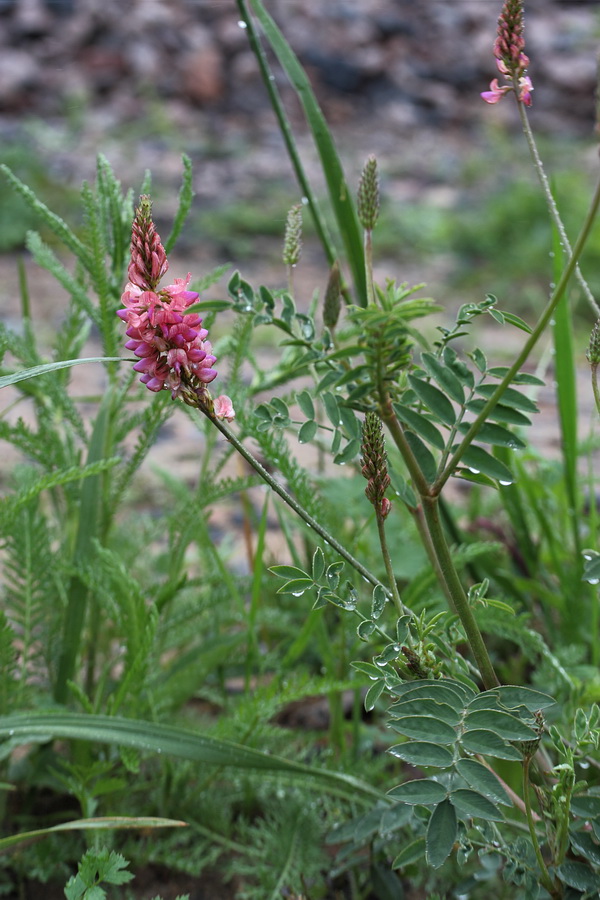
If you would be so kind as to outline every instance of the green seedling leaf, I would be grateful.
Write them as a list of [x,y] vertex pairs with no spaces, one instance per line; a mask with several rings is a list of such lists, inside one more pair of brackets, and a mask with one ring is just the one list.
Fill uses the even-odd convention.
[[309,578],[310,576],[303,570],[294,566],[286,565],[277,565],[275,566],[269,567],[268,571],[280,578],[292,579],[303,578]]
[[596,819],[600,818],[600,797],[592,796],[577,796],[572,798],[571,805],[571,812],[576,815],[582,818],[592,818]]
[[392,864],[392,869],[399,869],[418,861],[424,857],[425,853],[425,838],[420,837],[404,847],[401,851],[395,858]]
[[[523,384],[535,386],[544,386],[545,382],[541,379],[529,373],[521,372],[516,374],[512,380],[512,383],[519,384]],[[498,379],[503,379],[509,370],[509,366],[497,366],[489,369],[487,374]]]
[[462,789],[451,792],[449,798],[461,817],[474,818],[480,817],[490,821],[502,821],[504,817],[499,809],[491,801],[481,794],[473,790]]
[[421,354],[421,359],[424,367],[427,372],[438,384],[446,394],[460,405],[464,404],[464,390],[462,384],[455,374],[436,357],[430,353],[425,352]]
[[[506,428],[500,425],[486,422],[479,429],[475,438],[479,441],[497,446],[502,446],[514,449],[521,449],[526,447],[526,443]],[[462,422],[458,426],[458,430],[462,433],[466,433],[472,423]]]
[[317,422],[313,420],[310,420],[303,423],[298,433],[298,439],[299,443],[308,443],[312,441],[317,433],[318,427]]
[[443,800],[446,796],[446,790],[439,782],[428,779],[416,779],[397,786],[388,791],[389,796],[404,803],[412,805],[424,805],[424,806],[436,804]]
[[370,686],[365,696],[364,703],[364,707],[367,712],[373,710],[385,687],[385,680],[380,678],[380,681],[376,682]]
[[531,713],[554,705],[556,701],[549,695],[539,691],[526,687],[508,685],[504,685],[493,690],[498,694],[503,705],[509,708],[515,708],[521,706],[525,706]]
[[318,547],[313,554],[312,565],[312,577],[315,582],[319,582],[325,570],[325,558],[322,549]]
[[488,730],[480,729],[470,731],[464,734],[461,739],[462,746],[469,752],[501,759],[520,761],[522,760],[522,754],[513,747],[504,741],[494,732]]
[[420,715],[405,716],[398,720],[390,721],[389,726],[394,730],[408,737],[428,742],[438,743],[443,745],[456,743],[457,735],[455,729],[451,726],[430,716]]
[[600,891],[600,876],[594,872],[591,868],[579,862],[570,861],[564,863],[557,867],[556,872],[561,881],[571,887],[579,891],[590,892],[594,892],[593,896],[597,896]]
[[[517,410],[505,405],[497,403],[488,415],[488,418],[508,424],[519,425],[531,425],[531,420],[525,415]],[[466,409],[477,414],[481,412],[485,405],[486,401],[479,399],[470,400],[466,405]]]
[[362,620],[357,627],[357,634],[360,639],[364,641],[368,642],[370,638],[375,631],[376,627],[375,623],[369,620]]
[[311,578],[300,578],[289,581],[276,591],[278,594],[285,593],[289,593],[295,596],[300,596],[308,590],[313,587],[314,583]]
[[[507,387],[502,394],[501,399],[502,405],[515,409],[531,413],[536,413],[539,411],[537,405],[530,399],[515,389]],[[487,383],[476,386],[476,392],[488,399],[497,391],[497,385]]]
[[514,482],[514,477],[510,471],[505,465],[482,448],[471,444],[463,453],[461,457],[461,463],[469,467],[473,474],[482,474],[497,480],[502,484],[509,484]]
[[391,707],[390,712],[394,718],[401,718],[406,715],[429,715],[439,719],[454,727],[458,725],[462,718],[462,714],[451,706],[447,704],[438,702],[432,699],[424,699],[420,697],[413,699],[411,694],[401,702],[396,703]]
[[508,806],[512,806],[512,801],[502,786],[499,780],[493,772],[485,766],[475,760],[463,758],[458,760],[454,766],[459,773],[472,788],[489,799],[496,803]]
[[457,821],[455,809],[448,799],[444,799],[434,810],[429,821],[426,837],[426,857],[429,864],[434,868],[439,868],[449,856],[456,840],[457,828]]
[[393,407],[398,419],[405,424],[426,441],[437,449],[443,450],[445,446],[445,441],[442,435],[429,419],[422,414],[416,412],[412,409],[399,403],[394,403]]
[[446,425],[453,426],[455,422],[456,418],[452,405],[445,395],[437,388],[433,385],[420,379],[415,376],[409,375],[408,380],[412,389],[425,406]]
[[315,409],[313,400],[308,391],[303,391],[296,395],[296,401],[307,419],[315,419]]
[[436,479],[437,469],[435,459],[429,450],[417,435],[408,430],[405,434],[407,441],[427,481],[431,483]]
[[464,722],[465,731],[483,729],[495,732],[498,736],[506,740],[535,740],[538,736],[536,731],[514,716],[491,709],[492,710],[476,710],[472,712],[468,712]]
[[372,619],[377,620],[383,612],[387,599],[385,590],[381,584],[377,584],[374,588],[372,597],[371,616]]
[[453,764],[453,755],[446,747],[438,745],[434,743],[421,741],[409,741],[407,742],[390,747],[387,752],[413,765],[420,766],[429,766],[441,768],[445,768]]

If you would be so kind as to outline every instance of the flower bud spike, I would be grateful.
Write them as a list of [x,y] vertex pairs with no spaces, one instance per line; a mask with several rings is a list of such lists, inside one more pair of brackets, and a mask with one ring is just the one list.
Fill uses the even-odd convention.
[[379,194],[379,181],[376,156],[370,155],[366,161],[360,178],[357,196],[357,207],[359,220],[365,231],[373,231],[378,218],[380,201]]
[[369,411],[366,416],[362,432],[362,473],[368,482],[365,492],[367,497],[374,507],[379,518],[386,518],[392,505],[385,497],[385,493],[390,483],[387,467],[387,458],[381,421],[375,412]]
[[283,253],[283,261],[286,266],[295,267],[299,261],[301,255],[302,243],[302,204],[295,204],[288,212],[285,231]]
[[324,298],[323,317],[324,325],[333,331],[337,323],[339,317],[341,306],[341,281],[339,265],[337,259],[333,264],[331,268]]

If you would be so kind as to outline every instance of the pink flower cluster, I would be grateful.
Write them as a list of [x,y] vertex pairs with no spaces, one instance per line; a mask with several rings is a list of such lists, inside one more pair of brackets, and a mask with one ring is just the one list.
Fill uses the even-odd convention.
[[121,297],[124,308],[117,311],[117,315],[126,322],[128,340],[125,346],[139,358],[133,368],[142,375],[140,379],[152,392],[170,389],[172,398],[182,397],[188,404],[195,405],[199,402],[218,417],[231,421],[235,415],[230,399],[223,395],[213,402],[205,387],[217,377],[217,372],[212,367],[216,360],[201,318],[197,313],[186,313],[187,308],[198,299],[198,293],[187,290],[192,275],[176,279],[173,283],[159,290],[158,283],[168,269],[167,257],[152,220],[149,198],[143,196],[132,226],[131,260],[128,270],[129,280]]
[[498,21],[498,29],[494,49],[497,67],[508,83],[501,86],[497,78],[493,79],[490,85],[490,90],[481,93],[481,97],[490,104],[496,103],[508,92],[515,91],[519,101],[527,106],[531,106],[533,86],[530,78],[525,73],[530,60],[524,52],[525,42],[523,36],[523,0],[505,0],[502,12]]
[[187,290],[191,274],[184,279],[175,279],[174,283],[158,291],[148,289],[145,285],[129,281],[121,298],[125,308],[116,313],[128,324],[126,333],[130,339],[125,346],[141,359],[134,366],[135,371],[142,373],[140,380],[149,390],[157,392],[163,389],[170,389],[173,399],[181,393],[182,387],[189,387],[196,380],[202,385],[211,383],[218,374],[211,366],[217,361],[212,354],[207,330],[201,327],[202,318],[196,313],[186,314],[185,310],[198,299],[198,293]]

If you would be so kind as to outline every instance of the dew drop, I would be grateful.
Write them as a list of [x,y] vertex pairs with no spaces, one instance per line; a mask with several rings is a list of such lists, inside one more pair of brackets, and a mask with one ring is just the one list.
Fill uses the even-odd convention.
[[594,558],[594,554],[588,553],[583,553],[583,558],[586,560],[591,560]]
[[508,486],[512,484],[513,482],[511,481],[499,480],[499,484],[502,486]]
[[556,257],[555,256],[554,250],[549,252],[549,257],[552,258]]
[[473,474],[480,474],[480,470],[477,469],[472,467],[469,467],[469,471]]
[[586,770],[584,769],[588,769],[590,765],[588,762],[584,761],[580,761],[579,764],[580,768]]
[[301,203],[304,205],[308,205],[309,203],[309,198],[305,196],[304,195],[301,199]]
[[15,732],[14,729],[10,729],[8,733],[11,737],[13,736]]
[[241,20],[240,19],[237,23],[238,27],[239,27],[242,29],[246,29],[247,27],[247,23]]
[[589,579],[588,580],[589,584],[594,585],[596,585],[600,583],[600,578],[591,578]]
[[301,591],[297,592],[291,592],[293,597],[299,597],[303,596],[304,591]]

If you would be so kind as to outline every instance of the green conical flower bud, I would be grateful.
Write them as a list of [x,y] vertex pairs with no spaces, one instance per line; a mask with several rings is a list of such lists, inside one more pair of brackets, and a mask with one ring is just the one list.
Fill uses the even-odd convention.
[[379,212],[379,180],[377,166],[377,161],[374,155],[370,155],[364,165],[359,184],[357,197],[358,217],[364,229],[368,231],[372,231],[377,221]]
[[378,516],[385,518],[390,511],[391,503],[385,497],[385,493],[390,483],[390,479],[387,469],[387,458],[381,421],[375,412],[369,411],[366,416],[362,431],[362,474],[368,481],[365,494],[374,507]]
[[325,326],[333,330],[337,323],[339,317],[341,306],[341,282],[339,265],[336,259],[331,268],[324,298],[323,319]]
[[600,320],[598,320],[594,326],[590,338],[590,342],[588,350],[586,354],[588,360],[592,366],[598,366],[600,363]]
[[286,266],[296,266],[300,258],[302,243],[301,239],[302,233],[302,204],[295,204],[288,212],[285,231],[283,253],[283,261]]

